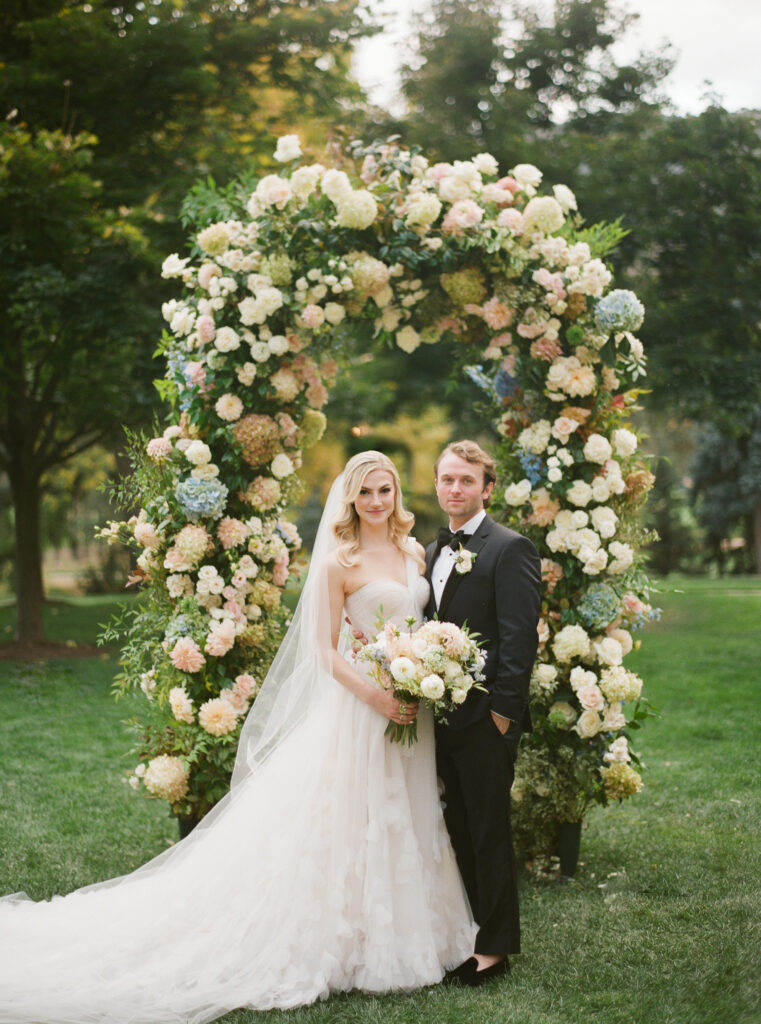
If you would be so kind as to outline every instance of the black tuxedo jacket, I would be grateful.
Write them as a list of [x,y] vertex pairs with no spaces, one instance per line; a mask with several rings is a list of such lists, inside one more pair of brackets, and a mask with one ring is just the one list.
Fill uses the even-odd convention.
[[[537,626],[540,609],[541,564],[537,550],[529,539],[497,523],[487,515],[463,546],[476,554],[470,573],[460,574],[453,568],[445,586],[440,605],[436,608],[432,589],[426,612],[428,617],[452,622],[479,634],[478,641],[485,653],[484,682],[488,693],[473,688],[464,702],[447,716],[451,729],[463,728],[493,711],[512,720],[511,734],[532,730],[529,709],[529,684],[538,644]],[[430,582],[438,545],[434,542],[426,547],[426,576]]]

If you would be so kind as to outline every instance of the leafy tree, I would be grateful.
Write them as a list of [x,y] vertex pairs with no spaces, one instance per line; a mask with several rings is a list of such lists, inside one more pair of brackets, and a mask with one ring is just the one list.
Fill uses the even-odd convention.
[[[0,376],[0,469],[8,474],[14,507],[16,590],[18,602],[17,637],[31,643],[42,639],[41,602],[40,498],[45,473],[93,445],[113,436],[116,423],[135,418],[147,389],[135,362],[143,352],[133,341],[144,268],[142,239],[120,219],[98,205],[99,188],[91,174],[92,136],[42,131],[34,134],[4,122],[0,131],[0,238],[0,286],[9,300],[2,326],[2,372]],[[143,379],[151,367],[142,367]]]
[[199,174],[230,178],[246,163],[271,161],[272,135],[302,119],[313,119],[319,132],[327,118],[349,117],[360,92],[347,76],[353,40],[368,30],[357,0],[250,0],[245,4],[227,0],[211,5],[204,0],[130,0],[112,5],[60,0],[9,0],[0,7],[0,108],[8,113],[0,151],[0,278],[12,302],[3,324],[3,378],[0,385],[0,467],[8,471],[15,510],[19,637],[33,642],[41,636],[40,497],[47,470],[96,442],[115,439],[121,423],[148,419],[152,402],[150,357],[161,328],[159,307],[166,294],[155,268],[164,255],[183,246],[183,230],[176,217],[182,197]]
[[210,4],[205,0],[180,0],[176,3],[130,0],[112,5],[60,0],[7,0],[0,12],[0,60],[4,64],[0,92],[0,107],[17,110],[22,121],[41,128],[93,132],[100,142],[93,163],[103,180],[105,202],[116,205],[142,205],[175,218],[181,198],[200,173],[229,178],[247,162],[270,151],[273,129],[293,121],[334,117],[361,94],[347,79],[352,42],[367,30],[355,0],[336,0],[328,5],[315,0],[251,0],[243,5],[230,0]]
[[737,536],[744,542],[749,556],[741,565],[741,570],[761,573],[761,416],[756,412],[743,432],[733,434],[723,433],[712,423],[701,431],[692,465],[693,491],[699,519],[705,528],[711,545],[721,566],[725,560],[722,542]]
[[612,117],[628,114],[658,100],[658,86],[672,66],[667,53],[643,54],[632,64],[618,64],[611,50],[635,19],[609,0],[557,0],[548,22],[527,5],[512,5],[512,19],[504,18],[505,5],[495,0],[434,0],[419,17],[411,57],[403,70],[403,91],[411,109],[400,128],[413,139],[447,159],[468,157],[477,149],[489,150],[505,167],[519,161],[534,160],[546,168],[556,134],[578,128],[603,133]]
[[697,116],[667,118],[644,142],[627,180],[630,191],[627,218],[635,238],[630,269],[631,278],[648,311],[642,335],[650,354],[650,367],[657,400],[682,416],[715,422],[722,433],[750,434],[748,423],[761,403],[761,305],[756,271],[761,250],[761,150],[759,146],[760,114],[734,114],[714,105]]

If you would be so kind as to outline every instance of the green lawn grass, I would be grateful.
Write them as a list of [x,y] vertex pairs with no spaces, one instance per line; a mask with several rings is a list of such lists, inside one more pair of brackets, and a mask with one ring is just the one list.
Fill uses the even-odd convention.
[[[761,580],[706,580],[669,579],[659,601],[665,616],[643,634],[643,648],[626,661],[641,674],[661,717],[646,724],[635,744],[646,762],[645,791],[625,804],[592,812],[583,835],[580,869],[572,884],[521,882],[524,953],[514,959],[512,976],[481,991],[431,988],[408,996],[367,997],[353,994],[287,1013],[231,1013],[223,1019],[228,1024],[253,1021],[286,1024],[417,1024],[428,1021],[443,1024],[572,1024],[594,1020],[610,1024],[760,1024],[761,990],[758,965],[761,942],[761,817],[756,666],[761,645]],[[131,713],[129,700],[115,704],[107,689],[116,664],[112,651],[101,658],[26,664],[0,662],[0,747],[3,757],[0,815],[0,891],[25,890],[36,899],[128,871],[165,848],[177,831],[163,804],[138,797],[120,780],[132,763],[121,721]],[[110,611],[102,600],[82,600],[49,608],[51,638],[89,643]],[[11,619],[8,608],[0,610],[0,636]]]

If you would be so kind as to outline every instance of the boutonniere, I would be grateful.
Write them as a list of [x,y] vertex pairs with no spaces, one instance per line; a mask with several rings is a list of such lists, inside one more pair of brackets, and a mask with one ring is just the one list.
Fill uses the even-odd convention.
[[454,568],[458,574],[463,575],[468,573],[472,570],[473,564],[476,558],[476,553],[465,549],[461,545],[459,550],[455,556]]

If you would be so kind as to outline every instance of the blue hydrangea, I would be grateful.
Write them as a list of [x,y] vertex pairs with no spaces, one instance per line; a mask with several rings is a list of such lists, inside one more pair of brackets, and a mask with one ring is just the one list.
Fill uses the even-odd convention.
[[523,451],[519,453],[519,459],[523,468],[526,477],[530,482],[533,488],[544,480],[545,472],[545,465],[542,459],[536,454]]
[[220,517],[225,508],[228,492],[228,488],[216,479],[206,480],[191,477],[177,484],[175,491],[175,495],[187,516],[191,521],[196,522],[202,518],[216,519]]
[[595,632],[601,632],[619,616],[622,602],[612,587],[604,583],[593,583],[588,589],[577,607],[577,612],[587,630]]
[[519,386],[518,378],[508,373],[504,368],[500,368],[497,373],[494,380],[494,389],[496,396],[501,399],[512,396]]
[[186,369],[188,361],[184,355],[179,351],[175,349],[168,354],[167,361],[167,365],[170,377],[175,377],[181,373],[187,380]]
[[170,619],[165,631],[165,640],[172,645],[179,639],[184,636],[192,635],[192,626],[188,618],[183,614],[179,614]]
[[600,299],[595,310],[595,318],[599,327],[608,332],[620,333],[627,331],[636,331],[642,324],[644,317],[644,307],[634,293],[628,290],[617,289]]

